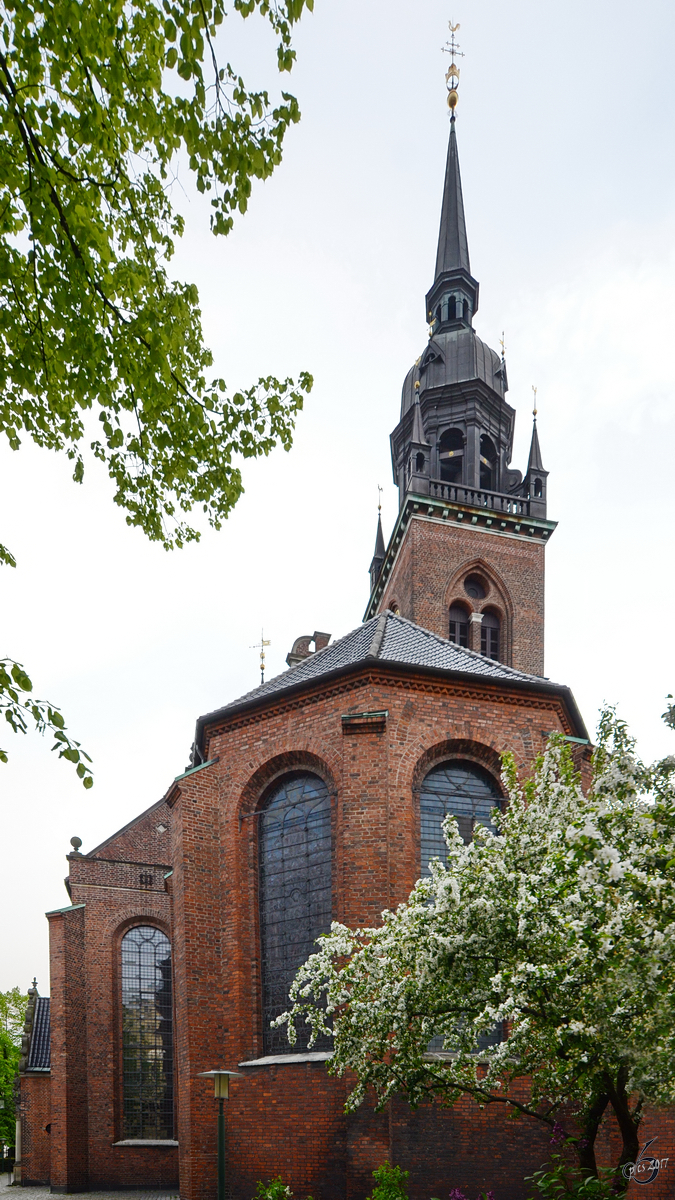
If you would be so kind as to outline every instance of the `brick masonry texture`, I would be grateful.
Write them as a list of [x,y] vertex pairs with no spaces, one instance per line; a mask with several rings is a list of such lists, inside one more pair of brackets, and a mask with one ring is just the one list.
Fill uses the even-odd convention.
[[[330,681],[317,680],[300,693],[269,697],[256,708],[221,717],[206,730],[205,750],[209,763],[172,784],[164,803],[141,814],[136,848],[133,824],[90,855],[68,856],[73,907],[50,915],[52,958],[51,1186],[54,1190],[179,1187],[182,1200],[199,1200],[216,1192],[216,1107],[211,1083],[198,1074],[217,1066],[241,1070],[226,1106],[228,1174],[232,1200],[250,1200],[257,1181],[281,1174],[300,1198],[310,1193],[317,1200],[362,1200],[372,1189],[372,1170],[386,1160],[410,1171],[410,1200],[446,1195],[450,1187],[462,1187],[472,1200],[480,1190],[496,1190],[498,1200],[522,1200],[529,1192],[522,1179],[547,1160],[547,1134],[527,1119],[513,1120],[497,1105],[481,1110],[465,1099],[451,1109],[429,1104],[413,1114],[400,1099],[378,1114],[369,1103],[347,1118],[343,1108],[350,1081],[331,1078],[320,1061],[245,1066],[263,1055],[258,912],[258,815],[272,787],[288,772],[310,770],[326,781],[333,807],[333,916],[350,924],[379,923],[381,910],[404,900],[420,871],[418,792],[427,771],[452,757],[472,760],[499,777],[500,755],[510,750],[525,774],[552,730],[570,733],[570,719],[559,697],[480,679],[475,682],[367,665]],[[177,1147],[115,1147],[121,1133],[119,970],[121,936],[132,924],[150,922],[169,933],[173,942]],[[672,1114],[649,1114],[644,1133],[657,1129],[663,1157],[674,1144]],[[649,1198],[664,1200],[673,1175],[666,1170],[649,1191]],[[342,723],[344,714],[387,713],[378,723]],[[26,1092],[25,1113],[33,1137],[37,1104]],[[589,751],[579,746],[574,752],[587,779]],[[605,1154],[617,1134],[610,1121],[602,1135]]]
[[[457,523],[414,516],[406,528],[396,560],[378,607],[382,611],[396,604],[402,616],[447,639],[450,606],[457,601],[468,611],[490,611],[500,616],[502,660],[517,669],[539,676],[544,674],[544,616],[545,546],[542,540],[498,533]],[[463,580],[475,571],[490,587],[484,600],[471,600],[464,589]],[[472,649],[480,651],[480,645],[471,645]]]

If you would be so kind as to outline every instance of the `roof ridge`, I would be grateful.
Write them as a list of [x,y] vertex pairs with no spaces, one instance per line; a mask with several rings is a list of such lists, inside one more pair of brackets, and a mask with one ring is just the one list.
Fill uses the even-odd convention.
[[389,614],[389,610],[384,610],[377,618],[377,624],[366,658],[378,658],[384,637],[388,618]]

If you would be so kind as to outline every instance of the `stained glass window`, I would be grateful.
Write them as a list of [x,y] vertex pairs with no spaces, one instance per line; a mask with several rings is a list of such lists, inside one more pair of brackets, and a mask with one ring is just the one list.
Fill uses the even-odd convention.
[[[494,780],[488,772],[470,762],[452,761],[435,768],[427,775],[422,785],[420,795],[421,844],[421,877],[430,876],[429,863],[433,856],[447,862],[447,846],[443,837],[442,822],[448,814],[455,815],[465,845],[471,841],[475,824],[482,824],[494,833],[498,832],[491,818],[499,802],[499,794]],[[501,1025],[477,1039],[477,1051],[502,1041]],[[452,1048],[442,1035],[431,1039],[428,1046],[430,1053]]]
[[[270,1029],[270,1022],[289,1007],[288,992],[297,970],[315,949],[315,938],[329,930],[332,917],[331,863],[332,851],[330,797],[325,783],[314,774],[300,774],[287,779],[274,791],[259,819],[260,910],[264,1054],[292,1053],[306,1049],[310,1034],[310,1028],[300,1025],[295,1046],[289,1044],[285,1029]],[[325,1039],[312,1048],[316,1050],[330,1049],[330,1039]]]
[[169,940],[159,929],[148,926],[138,926],[131,929],[122,939],[122,1036],[123,1058],[123,1135],[125,1139],[173,1139],[173,1046],[171,948]]

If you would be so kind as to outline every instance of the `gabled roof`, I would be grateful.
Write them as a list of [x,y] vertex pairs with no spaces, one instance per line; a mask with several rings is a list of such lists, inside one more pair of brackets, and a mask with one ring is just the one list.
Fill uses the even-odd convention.
[[206,726],[249,707],[255,706],[291,691],[296,691],[363,665],[373,663],[406,669],[410,668],[512,686],[562,694],[574,725],[585,739],[587,734],[572,695],[567,687],[522,672],[455,644],[387,610],[365,621],[361,626],[274,678],[220,709],[200,717],[197,723],[196,740],[198,746]]
[[50,998],[37,996],[35,1002],[35,1008],[31,1033],[28,1059],[26,1071],[50,1071]]

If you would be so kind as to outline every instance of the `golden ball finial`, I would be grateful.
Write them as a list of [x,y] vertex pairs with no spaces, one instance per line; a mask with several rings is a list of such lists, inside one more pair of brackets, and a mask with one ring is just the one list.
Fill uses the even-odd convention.
[[448,98],[447,102],[450,109],[453,113],[458,103],[458,93],[456,88],[451,88],[448,94]]

